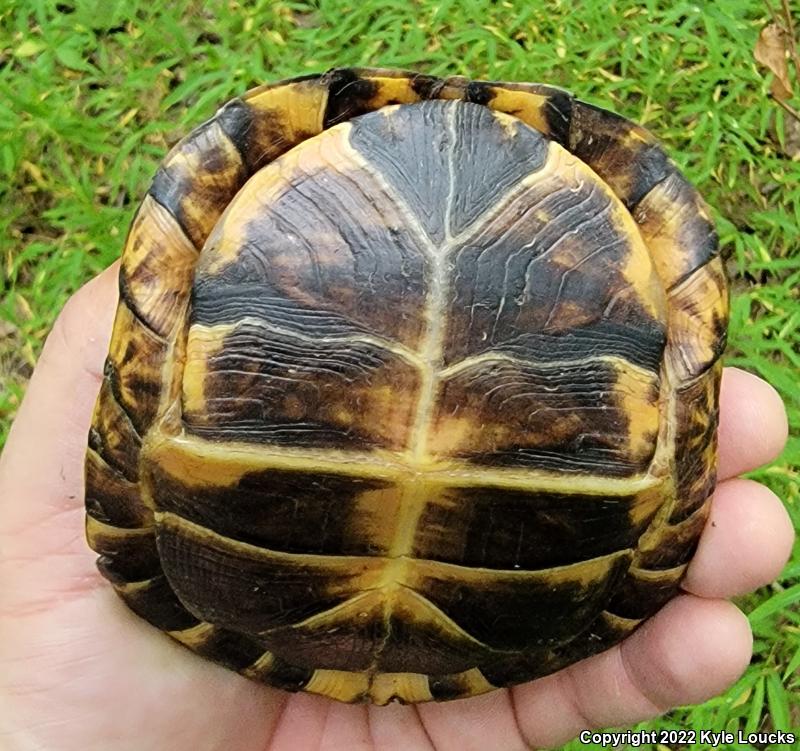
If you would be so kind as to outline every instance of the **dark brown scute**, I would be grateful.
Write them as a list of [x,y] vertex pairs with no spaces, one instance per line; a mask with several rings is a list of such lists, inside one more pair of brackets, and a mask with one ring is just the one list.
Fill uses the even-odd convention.
[[[619,115],[575,99],[572,107],[569,146],[571,152],[594,169],[603,179],[613,187],[617,195],[627,207],[632,208],[658,183],[665,179],[675,171],[665,152],[645,130]],[[643,140],[635,139],[626,143],[626,136],[632,132],[639,134]]]
[[647,577],[638,575],[634,572],[629,572],[608,605],[607,610],[614,614],[625,618],[636,619],[642,619],[650,617],[678,593],[682,576],[682,569],[665,571],[660,575]]
[[629,556],[621,555],[611,563],[606,571],[585,585],[572,581],[560,581],[557,586],[543,578],[539,583],[523,577],[486,575],[486,581],[480,583],[459,581],[455,576],[442,577],[433,574],[421,581],[418,591],[446,614],[471,636],[494,650],[525,650],[534,646],[545,647],[567,642],[585,630],[610,599],[629,565]]
[[97,566],[104,577],[115,584],[123,584],[148,580],[161,574],[160,560],[156,548],[154,535],[143,533],[101,541],[94,549],[99,555]]
[[470,639],[442,633],[435,623],[414,621],[415,614],[407,608],[396,608],[387,620],[384,615],[381,600],[375,597],[372,602],[359,609],[354,609],[337,619],[315,626],[301,624],[271,631],[264,637],[271,650],[284,656],[293,663],[303,666],[361,672],[370,670],[373,666],[381,672],[437,673],[447,670],[458,671],[470,669],[479,659],[485,659],[492,651]]
[[160,204],[174,217],[196,248],[201,249],[209,232],[224,209],[244,182],[247,175],[236,147],[223,131],[217,118],[213,118],[194,130],[174,147],[157,172],[150,187],[149,195]]
[[241,155],[243,162],[249,167],[248,172],[252,174],[255,166],[252,161],[254,157],[251,139],[251,134],[253,127],[254,113],[242,99],[233,99],[221,108],[214,117],[222,130],[236,147]]
[[590,338],[595,327],[612,338],[619,334],[628,340],[624,345],[627,350],[639,349],[651,370],[657,372],[665,342],[665,325],[644,308],[640,295],[650,290],[632,290],[621,270],[637,246],[632,238],[615,221],[606,195],[587,184],[556,183],[546,181],[514,197],[453,255],[452,292],[447,318],[452,335],[445,341],[445,360],[448,364],[487,349],[503,348],[507,344],[518,347],[528,336],[547,334]]
[[[132,340],[118,362],[107,361],[104,371],[104,377],[108,379],[114,398],[123,408],[139,435],[145,435],[155,418],[161,393],[161,383],[153,377],[154,373],[147,368],[136,366],[143,364],[149,365],[148,360],[162,357],[163,353],[154,341],[151,351],[144,347],[138,349]],[[134,401],[134,393],[138,398]]]
[[520,684],[552,673],[577,661],[606,650],[617,643],[631,632],[635,626],[631,625],[624,628],[614,625],[601,613],[585,630],[568,643],[543,650],[533,650],[480,664],[479,669],[491,684],[498,686],[508,686]]
[[[376,447],[401,450],[406,446],[413,407],[413,396],[419,388],[419,373],[414,367],[393,353],[373,343],[358,340],[326,342],[322,339],[300,339],[249,322],[238,327],[225,337],[220,352],[209,357],[203,390],[206,401],[197,413],[184,408],[184,423],[192,434],[216,440],[240,440],[286,446],[365,449]],[[372,423],[368,417],[380,415],[381,419]]]
[[569,148],[569,136],[574,98],[569,92],[556,90],[548,96],[545,114],[547,121],[551,138],[566,148]]
[[652,235],[669,243],[678,251],[671,254],[669,270],[663,276],[668,291],[678,286],[695,271],[719,254],[718,235],[702,200],[693,186],[675,169],[670,175],[639,201],[632,214],[646,236]]
[[590,626],[575,639],[553,650],[551,667],[548,672],[552,672],[586,658],[604,651],[616,644],[629,635],[639,626],[639,620],[624,620],[615,617],[606,611],[602,611],[595,619]]
[[[517,123],[510,134],[486,107],[436,101],[409,105],[387,117],[379,114],[365,116],[353,123],[349,141],[407,203],[415,216],[419,218],[434,243],[441,244],[447,232],[456,236],[527,175],[541,168],[547,155],[547,141],[534,130]],[[445,226],[447,213],[440,210],[452,184],[453,199],[449,226]],[[453,116],[452,133],[447,120]]]
[[348,572],[342,570],[348,563],[344,558],[335,569],[322,564],[313,566],[305,560],[270,559],[262,555],[248,554],[219,538],[207,540],[178,531],[170,526],[160,525],[157,532],[157,543],[164,570],[174,590],[187,607],[206,620],[238,632],[255,633],[296,623],[335,606],[357,592],[360,571],[357,564]]
[[446,701],[470,696],[472,693],[472,688],[468,680],[461,674],[434,674],[429,676],[429,687],[431,695],[435,701]]
[[130,589],[124,588],[117,591],[130,608],[138,615],[163,631],[182,630],[194,627],[201,622],[190,613],[176,596],[165,576],[159,575],[143,586]]
[[[364,333],[368,332],[412,348],[418,343],[423,323],[418,316],[426,292],[423,252],[416,235],[407,225],[401,212],[375,178],[362,172],[337,173],[331,170],[324,174],[293,174],[293,183],[270,204],[269,211],[259,211],[237,231],[243,241],[233,262],[215,273],[200,272],[195,276],[191,322],[207,324],[238,321],[244,316],[253,316],[312,337]],[[215,250],[213,237],[203,255],[212,258]]]
[[262,642],[256,638],[226,629],[215,627],[211,635],[200,643],[196,649],[197,653],[204,657],[211,659],[233,670],[241,671],[248,667],[261,658],[266,650]]
[[434,76],[415,73],[411,76],[411,88],[419,95],[422,100],[434,99],[443,85],[442,79]]
[[497,569],[534,570],[567,565],[633,547],[652,516],[646,516],[637,524],[632,523],[631,514],[636,495],[609,497],[534,491],[528,492],[487,487],[483,488],[452,488],[427,504],[419,522],[413,556],[468,566]]
[[152,466],[147,482],[153,490],[156,509],[171,512],[233,539],[277,551],[325,555],[376,555],[387,552],[382,546],[378,546],[359,525],[370,510],[379,513],[380,508],[364,509],[361,494],[385,488],[388,484],[382,481],[308,471],[285,471],[273,469],[248,473],[231,487],[191,487],[156,466]]
[[695,512],[713,492],[716,481],[716,471],[713,463],[718,439],[720,368],[716,367],[709,370],[697,379],[678,390],[677,395],[675,444],[676,448],[675,464],[678,483],[676,493],[678,501],[669,521],[673,524],[679,523]]
[[365,611],[316,627],[299,624],[273,629],[263,636],[269,651],[279,654],[292,664],[305,669],[325,669],[363,672],[369,670],[374,661],[374,654],[387,635],[384,622],[380,611]]
[[126,479],[118,472],[107,465],[92,448],[88,448],[86,462],[86,510],[88,515],[102,522],[124,528],[138,528],[147,525],[151,520],[149,511],[141,502],[139,485]]
[[305,668],[293,665],[279,657],[276,657],[269,670],[264,676],[269,685],[287,691],[293,692],[301,690],[311,679],[314,672],[314,668]]
[[369,111],[369,102],[375,95],[378,89],[376,82],[363,77],[354,69],[339,68],[331,70],[322,77],[321,83],[329,88],[328,101],[323,121],[323,128],[326,128]]
[[637,553],[637,566],[651,570],[672,568],[688,562],[693,557],[710,511],[711,499],[707,498],[705,502],[689,516],[676,524],[668,524],[661,530],[659,544],[652,549],[642,550]]
[[[618,373],[615,368],[604,362],[577,363],[567,368],[551,368],[500,361],[477,369],[465,370],[453,376],[442,385],[434,425],[440,430],[453,413],[472,424],[483,426],[483,430],[454,450],[454,455],[480,465],[544,469],[567,473],[593,473],[609,476],[623,477],[646,471],[655,450],[655,441],[651,440],[648,452],[633,455],[628,446],[628,412],[615,397]],[[658,399],[657,380],[651,389],[638,396],[640,407],[655,407]]]
[[487,82],[475,81],[470,81],[465,88],[465,101],[474,103],[479,105],[488,106],[494,96],[491,85]]
[[141,440],[127,414],[114,397],[109,377],[103,377],[99,397],[103,406],[101,410],[96,410],[89,432],[89,446],[110,467],[119,473],[129,482],[136,482],[138,478],[138,466]]

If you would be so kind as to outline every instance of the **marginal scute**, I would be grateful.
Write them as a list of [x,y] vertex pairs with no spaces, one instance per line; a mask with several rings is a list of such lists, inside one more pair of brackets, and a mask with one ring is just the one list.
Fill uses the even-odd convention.
[[125,412],[139,436],[144,436],[153,423],[157,414],[162,392],[162,370],[167,360],[168,344],[137,318],[125,304],[121,303],[118,308],[113,327],[109,354],[105,366],[105,377],[109,382],[112,396]]
[[670,307],[669,340],[665,356],[668,366],[681,382],[687,382],[700,375],[718,361],[725,347],[728,318],[728,289],[722,258],[718,255],[685,279],[669,292]]
[[325,128],[366,113],[371,112],[387,105],[410,104],[429,97],[433,94],[439,80],[433,77],[399,71],[393,71],[382,69],[336,69],[329,72],[323,79],[329,93],[324,119]]
[[619,616],[630,619],[643,619],[652,615],[676,594],[687,566],[683,564],[670,569],[647,569],[631,568],[612,598],[607,608],[611,612]]
[[115,583],[116,591],[129,607],[135,613],[153,625],[165,631],[184,630],[198,625],[201,621],[187,610],[183,603],[177,598],[163,573],[155,577],[138,582],[122,583]]
[[302,690],[312,679],[316,669],[308,667],[300,667],[293,665],[269,652],[265,652],[260,659],[243,671],[245,675],[268,684],[273,687],[292,692]]
[[86,492],[85,503],[88,516],[119,527],[135,528],[152,525],[152,512],[142,501],[140,488],[137,482],[132,482],[107,464],[93,448],[89,447],[85,462]]
[[728,312],[727,285],[709,209],[646,129],[549,85],[432,77],[401,70],[352,67],[266,84],[228,103],[169,152],[133,222],[121,261],[119,307],[89,439],[86,463],[86,532],[102,573],[134,612],[200,655],[270,686],[353,702],[455,700],[546,675],[618,643],[676,593],[708,516],[715,482],[719,386]]
[[197,249],[201,248],[209,233],[227,205],[247,177],[240,153],[216,120],[212,119],[177,144],[167,156],[152,183],[149,194],[174,217]]
[[526,83],[492,83],[491,96],[487,102],[487,106],[518,118],[560,145],[569,148],[569,133],[572,114],[573,97],[568,91],[554,87],[540,84]]
[[172,214],[148,194],[144,200],[135,217],[128,236],[120,270],[120,292],[125,304],[157,334],[163,337],[168,336],[181,319],[188,301],[194,267],[198,256],[196,248],[186,236]]
[[496,689],[476,667],[461,673],[442,675],[432,675],[429,679],[429,690],[434,700],[441,701],[473,696]]
[[691,274],[712,260],[719,252],[717,235],[706,204],[691,184],[679,172],[675,171],[649,191],[637,204],[633,214],[652,256],[665,289],[671,291]]
[[678,389],[676,396],[676,413],[675,462],[677,482],[677,501],[670,519],[672,524],[682,521],[695,512],[712,493],[716,482],[715,459],[717,454],[719,409],[719,392],[722,370],[721,362],[717,361],[714,366],[705,371],[701,376]]
[[98,398],[101,408],[95,409],[89,435],[89,447],[111,468],[115,470],[130,482],[134,483],[138,480],[141,440],[128,415],[114,396],[110,379],[107,375],[102,381]]
[[641,542],[633,562],[633,566],[651,570],[672,568],[688,562],[694,553],[710,512],[711,498],[710,496],[689,515],[674,523],[663,523],[657,532]]
[[[226,130],[241,154],[251,174],[301,142],[320,133],[323,128],[324,113],[328,99],[328,89],[317,76],[304,79],[280,83],[250,92],[235,104],[237,110],[243,112]],[[239,127],[238,119],[248,122],[246,128]]]
[[570,151],[587,164],[608,184],[627,207],[632,208],[657,184],[668,177],[675,169],[670,163],[666,154],[647,130],[616,114],[583,102],[574,101],[571,113],[569,144]]
[[234,670],[242,671],[248,668],[263,656],[264,652],[263,642],[255,637],[218,627],[204,621],[188,629],[176,630],[169,632],[172,637],[202,656],[216,661]]
[[90,546],[99,555],[98,566],[102,574],[113,583],[118,585],[145,580],[158,576],[161,572],[159,559],[151,528],[131,529],[116,528],[98,521],[88,515],[86,527],[86,536]]

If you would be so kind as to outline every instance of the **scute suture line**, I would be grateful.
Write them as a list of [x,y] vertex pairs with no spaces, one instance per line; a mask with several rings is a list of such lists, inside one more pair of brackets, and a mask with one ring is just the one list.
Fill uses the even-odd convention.
[[[439,379],[447,379],[462,371],[485,362],[505,362],[510,364],[530,367],[531,363],[527,360],[521,357],[501,351],[488,351],[480,354],[465,358],[450,365],[439,372]],[[618,355],[592,355],[570,360],[556,360],[536,363],[536,367],[544,369],[557,368],[572,368],[584,365],[588,363],[597,363],[620,364],[649,378],[657,377],[657,373],[641,367]]]
[[[312,344],[343,344],[360,342],[372,345],[379,349],[391,352],[412,365],[421,368],[423,364],[418,354],[409,348],[373,334],[364,333],[324,336],[311,336],[295,330],[271,323],[262,318],[251,316],[242,316],[236,320],[236,326],[247,324],[267,330],[278,335]],[[198,330],[211,331],[217,326],[228,328],[230,324],[195,324],[191,327]]]

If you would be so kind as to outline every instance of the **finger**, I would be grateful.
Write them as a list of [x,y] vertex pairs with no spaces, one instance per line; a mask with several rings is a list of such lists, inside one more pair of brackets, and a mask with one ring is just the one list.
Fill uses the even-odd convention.
[[393,703],[385,706],[369,706],[368,715],[371,735],[376,751],[435,751],[435,747],[421,722],[417,707],[413,705],[402,705]]
[[753,481],[742,479],[733,479],[719,485],[715,493],[709,517],[694,556],[682,585],[685,590],[704,597],[728,597],[744,594],[775,579],[789,558],[794,538],[794,532],[791,520],[781,501],[767,488]]
[[684,594],[673,600],[620,645],[539,681],[515,687],[511,689],[521,730],[527,742],[536,747],[549,747],[561,745],[585,729],[633,724],[657,715],[676,705],[701,702],[721,692],[737,679],[749,662],[752,649],[752,637],[746,617],[730,603],[720,600],[707,600]]
[[83,482],[83,463],[92,410],[99,388],[116,302],[118,268],[116,263],[79,290],[66,304],[47,339],[10,434],[0,462],[0,497],[15,497],[24,501],[3,504],[0,510],[0,528],[10,534],[29,529],[38,521],[82,503],[80,492]]
[[87,435],[93,406],[98,390],[115,306],[117,269],[115,265],[78,291],[65,306],[48,337],[0,461],[0,564],[14,570],[2,592],[0,608],[19,616],[28,612],[36,612],[58,602],[80,597],[99,582],[100,576],[94,564],[95,557],[84,540],[83,471]]
[[754,469],[775,459],[782,451],[788,436],[788,421],[783,403],[777,391],[763,379],[737,368],[726,368],[723,373],[720,396],[719,453],[718,476],[721,481]]
[[487,748],[506,749],[517,749],[526,748],[517,723],[510,694],[506,691],[495,691],[477,697],[441,703],[426,703],[418,706],[418,712],[426,731],[437,751],[482,751]]

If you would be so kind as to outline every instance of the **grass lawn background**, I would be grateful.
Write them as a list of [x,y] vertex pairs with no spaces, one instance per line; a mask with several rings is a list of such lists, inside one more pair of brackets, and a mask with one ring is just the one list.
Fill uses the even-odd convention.
[[[161,158],[179,137],[208,117],[224,101],[258,83],[344,65],[377,65],[480,78],[541,81],[566,87],[589,102],[609,107],[653,130],[714,209],[734,290],[728,362],[764,376],[780,390],[789,408],[793,436],[781,460],[756,474],[782,497],[800,529],[800,130],[767,96],[768,83],[751,58],[758,32],[770,19],[762,0],[643,2],[601,0],[536,2],[335,0],[316,3],[160,0],[0,1],[0,446],[4,439],[43,340],[66,297],[118,256],[129,222]],[[749,615],[756,636],[754,660],[743,678],[726,694],[699,707],[681,709],[644,727],[746,731],[800,728],[800,549],[777,583],[738,602]]]

